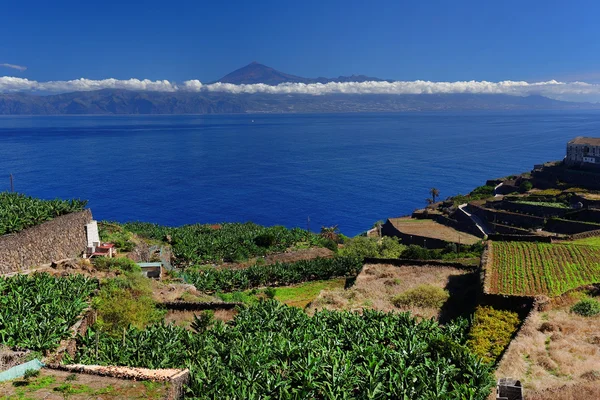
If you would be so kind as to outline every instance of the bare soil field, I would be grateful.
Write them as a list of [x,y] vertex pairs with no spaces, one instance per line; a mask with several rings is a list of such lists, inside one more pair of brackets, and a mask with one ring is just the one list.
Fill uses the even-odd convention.
[[412,235],[432,238],[446,241],[471,245],[481,240],[480,238],[470,234],[456,230],[450,227],[436,222],[430,219],[396,218],[389,218],[390,222],[401,232],[407,235]]
[[73,374],[69,372],[47,369],[42,369],[39,376],[28,380],[20,379],[0,383],[0,400],[33,399],[61,400],[66,399],[75,400],[92,399],[96,400],[115,399],[162,399],[166,394],[168,383],[126,380],[122,379],[85,374]]
[[561,301],[555,301],[551,309],[544,311],[533,311],[529,319],[511,344],[499,365],[496,373],[497,377],[513,377],[522,381],[525,389],[525,395],[528,400],[541,400],[596,399],[600,398],[600,316],[585,317],[569,312],[570,308],[577,300],[577,295],[564,295]]
[[[477,273],[450,267],[428,266],[397,266],[386,264],[366,264],[357,278],[354,286],[348,289],[326,290],[322,291],[314,301],[307,306],[307,312],[312,313],[320,309],[361,311],[366,308],[384,311],[410,311],[414,315],[424,318],[436,318],[443,321],[453,318],[458,315],[471,313],[475,307],[474,300],[478,282]],[[438,308],[422,307],[396,307],[391,300],[396,296],[421,285],[429,285],[447,290],[450,296],[443,306]]]
[[172,282],[168,283],[157,281],[152,281],[152,288],[154,300],[160,303],[165,302],[185,301],[188,302],[221,302],[222,300],[217,297],[215,297],[201,293],[191,284],[177,283]]

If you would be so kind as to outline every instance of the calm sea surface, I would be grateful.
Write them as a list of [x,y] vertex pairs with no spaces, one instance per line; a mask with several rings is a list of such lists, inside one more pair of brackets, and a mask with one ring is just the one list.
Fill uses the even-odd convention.
[[338,225],[343,233],[351,236],[370,228],[376,220],[412,213],[415,208],[424,206],[430,187],[437,187],[443,197],[467,192],[489,179],[530,170],[534,164],[563,158],[567,140],[579,135],[600,136],[600,113],[582,112],[521,112],[452,114],[428,113],[394,114],[160,116],[104,116],[0,117],[0,191],[9,189],[9,173],[14,174],[16,191],[43,198],[87,198],[96,219],[124,221],[140,220],[172,225],[200,222],[251,221],[266,225],[306,226],[309,216],[312,230],[317,230],[323,225]]

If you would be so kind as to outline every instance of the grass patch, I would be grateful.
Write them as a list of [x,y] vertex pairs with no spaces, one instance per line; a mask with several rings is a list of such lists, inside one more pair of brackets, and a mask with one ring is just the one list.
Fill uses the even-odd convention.
[[339,278],[335,279],[307,282],[292,286],[284,286],[262,289],[256,289],[244,291],[239,291],[227,293],[218,293],[217,297],[226,302],[240,302],[250,305],[255,304],[261,299],[265,299],[269,297],[267,292],[273,289],[275,294],[274,298],[284,304],[297,307],[303,308],[317,297],[322,290],[343,289],[345,285],[345,278]]
[[423,284],[399,294],[392,299],[392,303],[397,307],[412,307],[435,308],[439,308],[449,299],[449,292],[441,288],[431,285]]
[[275,299],[285,304],[292,306],[303,308],[317,297],[322,290],[326,289],[330,290],[335,289],[343,289],[345,284],[345,278],[338,278],[340,279],[325,280],[321,281],[307,282],[299,285],[275,288],[276,290]]
[[599,246],[600,246],[600,237],[590,237],[588,238],[587,238],[575,240],[569,243],[571,243],[580,245]]
[[479,306],[474,315],[473,324],[468,338],[467,345],[473,352],[481,357],[486,362],[495,362],[510,342],[519,325],[520,321],[517,313],[509,311],[497,310],[488,306]]
[[532,201],[516,201],[515,203],[527,205],[540,206],[546,207],[559,208],[563,209],[570,208],[566,204],[554,202]]

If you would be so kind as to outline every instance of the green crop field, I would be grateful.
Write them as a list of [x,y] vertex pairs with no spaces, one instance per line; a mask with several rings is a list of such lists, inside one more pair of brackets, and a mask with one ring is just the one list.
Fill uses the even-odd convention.
[[152,325],[143,330],[128,328],[122,335],[110,336],[90,330],[80,340],[75,362],[87,364],[120,365],[153,368],[189,368],[191,376],[185,395],[190,398],[205,399],[437,399],[486,399],[494,382],[490,365],[483,362],[465,346],[467,323],[441,325],[432,320],[419,321],[407,313],[388,313],[366,310],[362,313],[322,311],[310,317],[298,308],[283,305],[275,301],[263,301],[244,309],[229,324],[217,323],[210,329],[194,332],[172,325]]
[[490,252],[491,257],[489,270],[486,271],[486,288],[489,293],[527,296],[542,295],[557,296],[569,290],[588,284],[600,282],[600,248],[593,246],[578,245],[569,243],[557,244],[520,242],[492,242]]
[[29,227],[37,225],[59,216],[73,212],[80,211],[87,205],[87,201],[81,200],[62,200],[58,199],[52,200],[43,200],[16,193],[0,192],[0,235],[17,232]]
[[81,312],[88,306],[88,299],[93,291],[98,288],[98,281],[78,274],[63,278],[57,278],[47,274],[34,274],[30,276],[24,275],[18,275],[8,278],[0,278],[0,343],[10,347],[15,347],[41,351],[47,351],[56,348],[61,340],[69,336],[69,329],[76,321]]

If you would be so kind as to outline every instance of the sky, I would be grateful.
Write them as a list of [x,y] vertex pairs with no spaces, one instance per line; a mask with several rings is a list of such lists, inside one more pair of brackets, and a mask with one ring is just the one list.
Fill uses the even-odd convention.
[[399,1],[307,0],[296,2],[283,0],[235,1],[162,1],[150,0],[134,2],[106,0],[100,2],[31,0],[3,2],[0,14],[0,75],[40,82],[82,79],[99,80],[113,78],[118,80],[137,79],[210,82],[254,60],[288,73],[308,77],[360,74],[393,80],[446,82],[467,81],[587,82],[600,84],[600,3],[593,1]]

